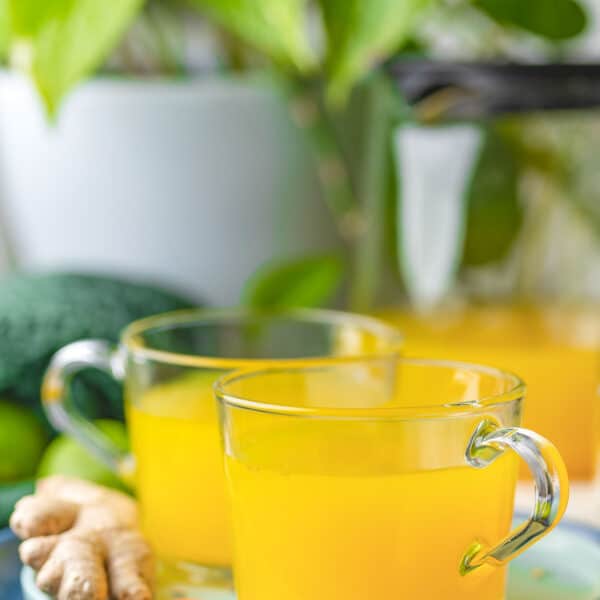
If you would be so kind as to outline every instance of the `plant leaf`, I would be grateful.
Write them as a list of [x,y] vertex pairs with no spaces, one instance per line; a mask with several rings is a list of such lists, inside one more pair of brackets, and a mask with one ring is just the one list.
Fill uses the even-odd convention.
[[8,0],[0,0],[0,60],[4,60],[6,58],[9,46],[11,34],[11,30],[9,13]]
[[306,10],[307,0],[190,0],[192,4],[206,12],[223,27],[277,61],[292,65],[302,72],[310,70],[315,64],[315,57],[306,35]]
[[467,220],[467,228],[463,258],[463,265],[476,266],[500,260],[506,255],[518,233],[523,219],[523,212],[519,199],[518,186],[519,172],[518,161],[508,144],[495,131],[488,131],[468,195]]
[[319,307],[327,303],[332,297],[340,286],[343,276],[343,264],[337,256],[317,256],[267,265],[257,271],[247,282],[242,295],[242,303],[257,308]]
[[14,32],[12,43],[18,65],[30,72],[50,114],[54,114],[62,97],[77,83],[95,70],[104,60],[142,7],[144,0],[37,0],[9,0],[12,27]]
[[335,104],[343,101],[354,84],[368,72],[374,61],[383,60],[391,53],[398,49],[401,44],[411,33],[416,18],[429,4],[430,0],[320,0],[328,38],[328,48],[327,63],[330,79],[329,97]]
[[585,10],[577,0],[533,0],[529,1],[517,0],[475,0],[474,4],[496,21],[506,25],[512,25],[552,40],[564,40],[577,36],[586,29],[588,20]]
[[68,9],[71,0],[8,0],[8,4],[10,11],[12,29],[15,35],[25,37],[29,36],[38,31],[48,22],[53,19],[60,19]]

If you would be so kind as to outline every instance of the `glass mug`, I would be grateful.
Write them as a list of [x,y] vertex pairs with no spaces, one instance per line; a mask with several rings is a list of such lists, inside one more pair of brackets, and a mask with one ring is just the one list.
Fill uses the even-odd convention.
[[[397,330],[371,318],[329,311],[303,310],[266,314],[233,310],[208,311],[194,310],[156,316],[135,322],[125,329],[117,350],[105,341],[91,340],[70,344],[55,354],[45,378],[42,395],[47,414],[55,427],[72,435],[125,479],[132,477],[140,504],[144,532],[174,580],[184,578],[186,570],[191,579],[217,580],[228,575],[231,563],[230,518],[216,405],[212,385],[217,377],[230,370],[279,364],[323,364],[347,356],[396,354],[401,349],[402,339]],[[66,399],[68,379],[76,372],[89,366],[101,369],[125,383],[126,417],[134,458],[121,452],[91,423],[83,418]]]
[[[568,482],[564,464],[553,444],[533,432],[519,428],[525,387],[516,376],[484,366],[428,360],[373,359],[327,366],[261,370],[224,375],[214,386],[219,401],[232,508],[235,552],[234,571],[238,600],[359,600],[370,598],[401,598],[427,600],[500,600],[505,597],[506,563],[553,528],[564,513],[568,499]],[[519,456],[526,462],[536,481],[536,499],[529,521],[510,533]]]

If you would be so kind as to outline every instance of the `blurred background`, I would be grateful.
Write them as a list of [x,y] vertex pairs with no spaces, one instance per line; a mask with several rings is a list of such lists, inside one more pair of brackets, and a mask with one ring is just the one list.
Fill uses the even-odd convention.
[[[575,487],[573,517],[600,523],[597,469],[600,441],[600,406],[597,395],[600,349],[600,4],[594,0],[402,0],[78,0],[0,0],[0,263],[4,276],[0,284],[0,525],[36,475],[67,471],[114,485],[120,484],[71,440],[54,437],[39,408],[39,381],[50,355],[64,344],[87,336],[117,340],[120,329],[135,318],[186,306],[240,304],[253,307],[328,306],[381,315],[406,331],[408,353],[488,363],[520,373],[530,386],[525,423],[556,442],[566,459]],[[76,378],[78,402],[125,446],[121,390],[96,372]]]

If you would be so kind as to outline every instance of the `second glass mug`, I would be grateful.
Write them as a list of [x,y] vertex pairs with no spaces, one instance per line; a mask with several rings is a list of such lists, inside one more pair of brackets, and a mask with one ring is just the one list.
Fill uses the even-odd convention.
[[[302,310],[274,313],[260,313],[237,310],[195,310],[160,315],[135,322],[124,330],[118,349],[101,340],[86,340],[67,345],[55,355],[45,377],[42,396],[48,416],[55,427],[73,436],[126,480],[133,481],[140,504],[144,531],[164,565],[168,565],[166,578],[227,582],[232,559],[229,503],[227,499],[217,410],[211,385],[219,375],[235,369],[297,364],[322,364],[358,356],[395,355],[401,350],[402,338],[398,330],[371,318],[331,311]],[[83,417],[68,400],[68,381],[76,372],[89,367],[99,368],[124,381],[127,423],[131,439],[132,456],[123,453],[97,428]]]
[[[215,384],[219,401],[233,516],[235,553],[234,572],[238,600],[352,600],[400,598],[427,600],[501,600],[505,597],[506,563],[547,533],[563,516],[568,500],[568,484],[565,466],[555,447],[541,436],[519,427],[525,389],[518,377],[495,369],[468,364],[428,360],[375,359],[335,365],[243,372],[226,375]],[[536,497],[530,519],[510,532],[519,455],[535,477]]]

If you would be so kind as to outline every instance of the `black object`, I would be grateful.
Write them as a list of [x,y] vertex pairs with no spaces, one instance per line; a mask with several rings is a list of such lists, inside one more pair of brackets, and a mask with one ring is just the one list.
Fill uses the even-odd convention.
[[477,118],[500,114],[552,110],[574,110],[600,107],[600,64],[532,64],[486,63],[481,62],[463,63],[423,60],[396,60],[388,66],[388,71],[397,83],[402,94],[412,104],[417,104],[442,93],[446,93],[444,117],[467,118]]

